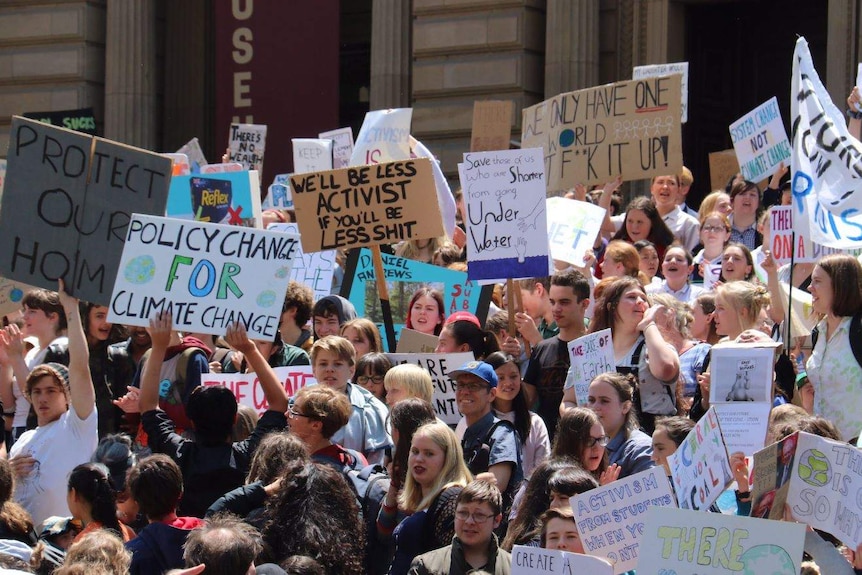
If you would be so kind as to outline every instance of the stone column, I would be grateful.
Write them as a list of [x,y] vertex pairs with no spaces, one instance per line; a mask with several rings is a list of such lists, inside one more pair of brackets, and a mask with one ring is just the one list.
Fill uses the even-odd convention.
[[411,3],[404,0],[373,0],[372,12],[370,110],[410,106],[410,78],[412,50],[411,45],[411,28],[412,24]]
[[107,5],[106,71],[105,100],[105,136],[127,144],[149,149],[157,147],[157,127],[156,0],[111,0]]
[[546,29],[545,82],[545,98],[550,98],[560,93],[591,87],[599,84],[599,3],[594,0],[547,0]]

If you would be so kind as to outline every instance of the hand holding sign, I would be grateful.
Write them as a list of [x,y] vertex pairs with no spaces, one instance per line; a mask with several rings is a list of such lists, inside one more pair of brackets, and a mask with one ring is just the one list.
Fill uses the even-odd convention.
[[249,339],[245,328],[240,323],[235,323],[228,326],[225,338],[228,344],[234,349],[244,355],[251,353],[255,348],[255,344]]

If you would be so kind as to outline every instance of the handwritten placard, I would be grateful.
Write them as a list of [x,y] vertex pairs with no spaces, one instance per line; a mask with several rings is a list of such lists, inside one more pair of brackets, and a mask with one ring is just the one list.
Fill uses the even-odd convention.
[[656,175],[680,172],[682,164],[681,128],[681,75],[622,82],[561,94],[522,111],[522,144],[523,148],[542,147],[544,151],[548,190],[554,192],[573,188],[577,184],[605,183],[620,175],[625,180],[643,179]]
[[432,403],[438,417],[447,424],[457,424],[461,417],[456,401],[453,381],[448,373],[475,359],[471,351],[462,353],[438,354],[413,354],[391,353],[386,355],[394,365],[409,363],[416,364],[429,372],[434,386]]
[[177,152],[178,153],[186,154],[189,159],[190,167],[192,173],[199,173],[202,167],[206,166],[208,163],[199,142],[198,138],[195,137],[181,147]]
[[402,328],[399,333],[396,348],[396,353],[434,353],[439,342],[438,336],[424,333],[408,328]]
[[633,68],[633,80],[638,80],[646,78],[668,76],[675,74],[681,74],[681,119],[682,123],[686,123],[688,119],[688,95],[689,65],[688,61],[679,63],[659,64],[653,65],[637,66]]
[[43,123],[76,131],[94,136],[97,135],[96,124],[93,108],[84,108],[82,109],[40,112],[28,112],[23,114],[23,116]]
[[201,175],[174,176],[172,179],[165,213],[168,217],[248,227],[262,227],[259,175],[257,171],[240,171]]
[[27,292],[33,289],[31,286],[0,277],[0,318],[22,309],[22,301]]
[[541,150],[537,148],[529,149],[470,153],[464,154],[464,163],[458,165],[466,207],[468,276],[476,280],[497,280],[530,278],[547,275],[549,266],[545,185]]
[[758,181],[777,172],[781,164],[787,165],[790,161],[791,149],[778,106],[777,98],[773,97],[730,125],[729,129],[737,158],[744,178],[751,181]]
[[3,193],[3,208],[0,212],[0,273],[4,277],[38,287],[57,290],[57,278],[64,278],[67,290],[76,298],[107,306],[119,266],[127,229],[132,212],[163,215],[171,176],[171,161],[161,155],[19,117],[13,117],[9,143],[7,176]]
[[608,559],[614,568],[614,573],[618,575],[634,568],[638,560],[641,535],[644,529],[644,522],[648,508],[655,506],[676,506],[671,486],[662,467],[654,467],[570,498],[577,528],[586,553]]
[[531,546],[515,545],[511,553],[511,575],[571,575],[575,573],[588,573],[592,575],[614,575],[613,567],[607,560],[587,555],[558,550],[546,549]]
[[330,170],[333,169],[332,152],[333,141],[328,139],[296,138],[292,138],[294,174],[298,174]]
[[297,220],[302,231],[303,250],[308,253],[329,249],[359,247],[442,236],[443,230],[430,160],[421,158],[292,176],[290,180]]
[[296,236],[276,232],[135,214],[129,227],[121,262],[109,308],[109,321],[128,325],[147,326],[150,318],[160,311],[172,311],[174,327],[179,331],[224,335],[229,325],[235,321],[242,322],[251,338],[271,341],[278,329],[282,306],[299,240]]
[[747,455],[751,455],[764,447],[769,421],[769,414],[772,408],[770,403],[738,402],[718,403],[712,405],[717,415],[726,447],[729,454],[740,452]]
[[726,342],[715,345],[712,349],[711,368],[710,403],[739,402],[755,402],[772,403],[772,391],[775,345],[757,345]]
[[637,566],[637,575],[726,575],[730,574],[749,575],[787,575],[800,573],[806,527],[800,524],[762,520],[742,516],[697,512],[665,507],[657,507],[649,510],[641,543],[641,556]]
[[611,330],[607,328],[581,337],[567,343],[570,361],[570,368],[567,374],[566,388],[574,387],[578,405],[586,407],[590,382],[599,374],[616,371]]
[[474,101],[470,151],[508,150],[510,146],[513,105],[513,101]]
[[679,507],[696,510],[705,510],[713,503],[732,480],[732,476],[727,451],[722,437],[718,417],[711,407],[689,433],[674,453],[668,459]]
[[410,129],[412,117],[412,108],[400,108],[383,110],[369,111],[366,115],[354,146],[349,163],[353,166],[357,166],[382,163],[410,158]]
[[606,210],[593,204],[576,200],[558,197],[547,198],[548,236],[551,258],[579,266],[583,265],[586,251],[592,249],[596,238],[600,230]]
[[331,168],[338,169],[349,167],[354,145],[353,133],[351,127],[345,127],[321,133],[317,136],[322,139],[327,139],[332,141],[332,164]]
[[293,174],[277,174],[274,178],[273,183],[268,187],[266,196],[262,202],[262,209],[268,209],[272,208],[283,209],[293,209],[294,205],[292,195],[290,189],[290,176]]
[[[268,404],[257,374],[252,373],[248,374],[211,373],[201,375],[201,384],[205,386],[221,386],[230,389],[236,397],[238,404],[250,407],[261,416],[268,408]],[[312,366],[291,366],[274,368],[275,373],[284,386],[288,396],[293,396],[301,388],[318,383],[312,372]]]
[[229,132],[228,157],[229,162],[236,162],[241,164],[245,170],[256,170],[262,173],[264,157],[267,126],[263,125],[231,123]]
[[[331,293],[334,270],[336,265],[336,254],[334,250],[328,250],[307,254],[302,251],[301,246],[296,245],[297,252],[292,266],[290,279],[298,282],[312,289],[314,293],[314,301],[317,301]],[[270,225],[267,229],[296,236],[300,235],[299,226],[295,223],[278,223]]]
[[[430,287],[440,292],[444,302],[444,315],[447,316],[457,311],[467,311],[477,316],[481,323],[485,321],[493,289],[490,285],[483,287],[468,279],[466,273],[384,253],[382,254],[384,279],[387,284],[395,330],[398,335],[406,322],[409,301],[415,291],[424,287]],[[375,322],[383,334],[383,316],[376,288],[376,277],[370,250],[364,248],[352,252],[348,258],[340,295],[347,298],[354,306],[359,317],[366,317]]]

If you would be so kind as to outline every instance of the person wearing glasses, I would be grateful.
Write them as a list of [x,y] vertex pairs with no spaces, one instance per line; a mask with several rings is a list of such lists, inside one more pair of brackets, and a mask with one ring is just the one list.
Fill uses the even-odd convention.
[[474,480],[459,495],[455,512],[455,537],[450,545],[421,555],[414,559],[409,571],[410,575],[465,575],[469,573],[478,573],[498,575],[507,575],[511,573],[511,554],[499,547],[494,531],[498,528],[502,520],[502,496],[496,486],[484,480]]
[[492,410],[492,404],[497,395],[498,378],[493,367],[484,361],[472,361],[449,373],[456,383],[456,403],[465,420],[466,426],[461,444],[468,467],[474,475],[489,472],[495,477],[497,486],[503,494],[503,505],[504,517],[508,516],[515,493],[523,480],[522,451],[518,433],[510,422],[496,417]]
[[343,471],[345,465],[360,470],[368,464],[366,458],[357,451],[345,448],[331,440],[332,436],[347,424],[351,415],[351,405],[347,396],[320,384],[301,388],[296,394],[288,410],[289,426],[290,431],[305,443],[312,460],[330,465],[339,471]]
[[392,364],[385,354],[372,352],[359,356],[356,365],[356,383],[370,392],[378,399],[382,402],[386,403],[386,390],[384,386],[384,379],[387,372],[392,368]]
[[[712,211],[703,218],[700,227],[700,236],[702,249],[694,256],[694,268],[691,279],[695,282],[703,282],[705,277],[712,271],[719,270],[721,266],[724,249],[730,240],[731,226],[730,222],[726,215],[718,211]],[[712,275],[717,278],[717,272]]]
[[601,485],[605,485],[617,479],[621,469],[619,465],[608,465],[608,455],[606,449],[609,439],[599,418],[594,411],[581,407],[567,409],[559,420],[552,453],[553,458],[572,458],[594,477]]

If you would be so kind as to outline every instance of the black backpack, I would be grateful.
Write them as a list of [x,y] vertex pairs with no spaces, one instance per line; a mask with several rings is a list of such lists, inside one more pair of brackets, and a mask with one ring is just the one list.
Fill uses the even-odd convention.
[[[851,321],[849,329],[849,336],[850,344],[854,357],[859,365],[862,366],[862,312],[853,315]],[[814,348],[819,336],[819,330],[816,326],[811,333],[812,351]]]

